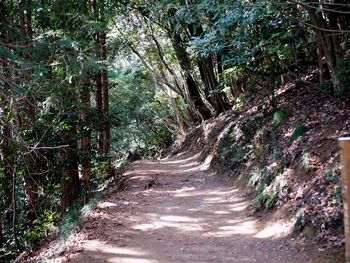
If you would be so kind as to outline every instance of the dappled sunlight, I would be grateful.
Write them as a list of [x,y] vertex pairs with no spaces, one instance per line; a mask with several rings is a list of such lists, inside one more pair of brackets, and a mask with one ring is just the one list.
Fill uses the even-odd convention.
[[[85,253],[89,254],[88,258],[94,262],[100,261],[98,262],[125,263],[155,263],[160,261],[152,259],[152,255],[147,251],[139,248],[133,247],[121,247],[111,246],[106,244],[102,244],[102,243],[98,241],[91,242],[96,245],[94,247],[90,247],[85,250]],[[109,259],[105,259],[107,260],[99,261],[102,254]]]
[[214,211],[214,214],[219,215],[226,215],[232,213],[229,211]]
[[160,219],[152,222],[153,223],[140,224],[132,226],[132,229],[140,230],[145,231],[153,231],[158,230],[164,228],[173,228],[177,230],[178,231],[186,232],[187,231],[200,231],[204,229],[195,221],[197,220],[193,220],[193,222],[176,221],[174,220],[170,221],[168,220]]
[[249,202],[245,201],[247,202],[243,202],[235,204],[229,206],[229,210],[232,211],[239,212],[237,211],[242,211],[246,210],[249,204]]
[[260,238],[271,238],[284,237],[292,233],[293,227],[293,225],[290,221],[289,223],[285,222],[276,222],[271,225],[266,226],[265,228],[255,235],[255,237]]
[[98,207],[103,209],[104,208],[110,207],[114,207],[117,205],[115,203],[109,202],[100,202],[98,205]]
[[105,247],[100,250],[106,253],[113,254],[127,255],[140,256],[144,256],[148,254],[148,253],[137,248],[129,248],[111,247]]
[[256,221],[243,221],[236,225],[231,225],[221,226],[219,227],[217,232],[213,233],[212,234],[212,235],[221,237],[224,236],[228,236],[238,234],[243,234],[248,235],[257,233],[256,232]]
[[[109,222],[104,225],[111,225],[110,232],[104,234],[108,238],[96,237],[107,241],[108,245],[100,245],[95,248],[87,247],[85,252],[93,258],[103,254],[104,262],[146,263],[163,262],[217,262],[209,256],[223,250],[223,262],[251,262],[241,254],[240,248],[251,249],[276,241],[290,234],[290,225],[279,222],[268,222],[264,224],[256,218],[247,216],[250,206],[250,202],[244,198],[241,191],[237,188],[225,186],[209,173],[200,173],[201,165],[191,157],[184,160],[168,160],[140,162],[134,165],[133,171],[129,173],[130,179],[126,200],[107,200],[100,202],[98,215]],[[160,184],[149,189],[144,189],[145,182],[156,177]],[[118,212],[132,210],[126,217],[124,213],[119,219],[108,213],[112,211]],[[264,253],[266,259],[270,256],[268,249]],[[200,255],[198,259],[194,259],[192,255]],[[114,246],[110,244],[109,240],[114,240]],[[231,260],[238,256],[237,261]],[[101,262],[97,260],[93,262]]]
[[200,220],[193,218],[188,217],[186,216],[182,216],[170,215],[168,216],[164,216],[160,217],[160,220],[174,222],[197,222]]

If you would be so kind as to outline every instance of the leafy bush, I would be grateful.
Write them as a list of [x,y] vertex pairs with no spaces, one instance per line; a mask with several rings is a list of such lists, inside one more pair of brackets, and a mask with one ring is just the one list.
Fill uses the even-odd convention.
[[48,236],[56,233],[58,230],[57,222],[59,221],[59,217],[58,213],[54,212],[46,212],[46,213],[39,217],[40,218],[36,220],[35,219],[33,228],[31,229],[23,235],[20,237],[21,242],[27,251],[31,251],[33,250],[44,241],[45,241]]

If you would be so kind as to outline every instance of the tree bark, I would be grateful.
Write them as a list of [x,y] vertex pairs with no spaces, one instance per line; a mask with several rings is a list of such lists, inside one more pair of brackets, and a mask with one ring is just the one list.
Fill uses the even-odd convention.
[[202,100],[198,86],[191,72],[192,68],[188,54],[185,48],[182,44],[182,40],[180,34],[176,32],[172,32],[172,35],[170,36],[172,43],[177,59],[184,74],[185,79],[190,99],[199,113],[202,119],[206,120],[212,116],[210,111]]
[[90,162],[91,154],[91,134],[89,122],[90,115],[91,99],[89,87],[84,86],[82,92],[82,109],[80,118],[82,126],[81,127],[82,140],[81,142],[82,164],[82,174],[84,182],[85,192],[85,201],[88,201],[89,197],[90,189],[91,167],[91,160]]
[[210,55],[208,58],[204,59],[199,59],[197,63],[198,63],[198,66],[201,78],[206,88],[205,89],[205,93],[206,95],[208,100],[211,104],[215,110],[216,115],[217,115],[226,110],[226,106],[224,101],[221,95],[216,91],[218,88],[218,84],[219,84],[217,80],[214,72],[214,68],[212,58]]
[[[96,78],[96,83],[95,100],[96,110],[97,116],[99,120],[103,120],[102,97],[102,76],[101,72],[98,72]],[[104,130],[103,125],[99,125],[97,129],[97,149],[98,153],[102,154],[104,150]],[[97,52],[97,57],[101,57],[102,49],[102,47],[100,41],[100,34],[98,31],[96,34],[96,42],[99,47],[101,52]],[[95,1],[94,2],[96,5]]]
[[336,34],[331,34],[324,30],[333,29],[337,29],[337,22],[336,14],[331,15],[331,17],[328,17],[329,23],[325,20],[321,12],[313,8],[305,7],[310,17],[312,23],[315,27],[314,29],[321,44],[323,52],[325,56],[327,63],[328,69],[330,73],[333,85],[336,90],[340,85],[340,81],[338,77],[338,73],[340,54],[340,42]]
[[[205,87],[205,94],[207,99],[215,110],[215,114],[217,115],[226,110],[226,109],[230,105],[226,105],[225,101],[227,101],[222,98],[226,95],[220,94],[217,90],[219,87],[217,79],[214,70],[214,64],[213,59],[210,54],[207,58],[197,59],[197,63],[202,81]],[[188,24],[188,30],[192,37],[199,37],[203,34],[203,29],[201,25]]]
[[109,89],[108,76],[107,55],[106,33],[102,33],[101,35],[102,57],[105,62],[105,67],[103,71],[102,72],[101,83],[102,81],[102,101],[104,116],[104,127],[105,135],[104,152],[105,154],[109,154],[111,145],[111,133],[110,129],[109,112]]
[[73,123],[69,134],[67,134],[68,140],[68,145],[69,145],[66,163],[66,169],[65,176],[62,182],[62,188],[61,209],[63,214],[68,208],[73,206],[78,198],[79,197],[80,185],[78,166],[79,159],[78,154],[77,131],[76,127]]
[[[102,76],[99,72],[96,78],[96,87],[95,96],[96,112],[99,120],[102,120],[103,118],[102,103]],[[102,126],[97,128],[97,150],[99,154],[103,153],[104,131],[103,127]]]
[[[30,156],[25,156],[27,157],[23,157],[26,167],[26,175],[25,177],[26,187],[25,191],[28,198],[28,205],[29,209],[28,218],[31,225],[38,217],[37,213],[38,199],[38,186],[36,181],[31,172],[32,168],[30,164]],[[30,8],[26,8],[25,13],[23,7],[19,3],[20,25],[21,33],[25,39],[24,43],[29,44],[29,46],[33,35],[32,22],[32,12]],[[30,129],[32,124],[36,119],[36,102],[33,96],[29,95],[24,100],[25,117],[22,123],[22,128],[26,129]],[[24,79],[26,83],[30,82],[31,75],[32,73],[30,69],[26,69],[24,73]],[[23,54],[25,58],[28,59],[32,56],[31,51],[27,51]],[[34,137],[34,134],[29,134],[30,137]],[[26,2],[29,3],[29,1]]]

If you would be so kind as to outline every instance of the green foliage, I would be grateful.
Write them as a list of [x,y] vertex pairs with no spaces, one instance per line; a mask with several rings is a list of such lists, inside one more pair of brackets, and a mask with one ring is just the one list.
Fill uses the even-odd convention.
[[298,211],[295,216],[295,220],[293,225],[294,231],[300,231],[304,228],[305,224],[305,214],[303,210],[301,209],[299,210]]
[[258,209],[262,208],[269,209],[273,208],[279,200],[280,196],[285,190],[287,183],[286,176],[284,172],[284,166],[281,166],[269,171],[266,167],[263,169],[256,167],[252,169],[249,182],[248,181],[248,186],[257,188],[257,196],[254,198],[254,202]]
[[249,154],[251,153],[251,149],[254,147],[251,145],[246,146],[242,148],[241,148],[234,144],[229,145],[231,146],[224,147],[222,151],[222,155],[226,158],[230,166],[233,167],[237,164],[247,159]]
[[282,109],[275,111],[273,118],[273,127],[276,129],[280,128],[283,124],[287,122],[291,114],[287,110],[283,109]]
[[279,193],[275,192],[270,193],[266,190],[262,191],[261,191],[254,200],[254,202],[260,206],[264,206],[266,210],[267,209],[270,209],[274,207],[278,200],[278,194]]
[[83,223],[84,217],[85,217],[94,210],[97,206],[98,201],[99,201],[105,196],[101,194],[97,195],[86,204],[84,206],[78,205],[77,205],[73,207],[63,216],[61,224],[59,230],[59,236],[62,242],[65,243],[70,236],[77,227],[82,225]]
[[36,220],[34,222],[34,226],[23,235],[21,237],[21,243],[27,251],[33,251],[40,245],[51,235],[53,235],[58,232],[58,226],[57,224],[59,220],[59,216],[58,213],[53,212],[49,212],[47,211]]
[[340,81],[340,85],[336,90],[335,95],[340,96],[345,95],[349,95],[350,91],[350,56],[347,56],[340,61],[340,69],[338,72],[338,76]]
[[333,167],[327,169],[322,172],[322,174],[324,181],[324,185],[326,186],[333,185],[333,186],[329,188],[330,195],[330,199],[337,202],[338,203],[343,203],[342,187],[343,185],[341,178],[341,172],[339,167]]
[[111,80],[115,84],[115,88],[111,92],[111,100],[113,104],[111,107],[111,113],[114,117],[114,146],[117,151],[117,155],[121,156],[126,154],[130,151],[139,153],[143,158],[155,156],[161,147],[168,144],[172,141],[172,135],[164,124],[162,118],[168,115],[172,110],[167,99],[161,91],[156,91],[152,80],[149,75],[140,63],[134,62],[131,64],[114,71]]
[[296,127],[290,139],[292,143],[294,141],[303,135],[308,131],[308,128],[306,127],[304,123],[298,122],[300,123],[297,123]]

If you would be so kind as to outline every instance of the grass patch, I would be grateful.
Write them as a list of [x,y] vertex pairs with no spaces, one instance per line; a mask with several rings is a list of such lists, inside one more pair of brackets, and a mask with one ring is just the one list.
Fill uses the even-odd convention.
[[293,142],[306,133],[308,129],[303,123],[299,122],[296,126],[296,127],[290,139],[292,143]]
[[99,201],[106,197],[106,194],[97,194],[95,197],[90,200],[87,204],[83,205],[77,205],[71,208],[63,217],[61,225],[59,231],[59,235],[61,248],[59,249],[63,250],[65,248],[65,244],[66,242],[76,229],[78,226],[82,226],[83,224],[84,218],[96,208]]
[[284,109],[280,109],[275,112],[273,118],[273,125],[274,129],[278,129],[279,128],[284,124],[287,122],[291,115],[288,111]]

